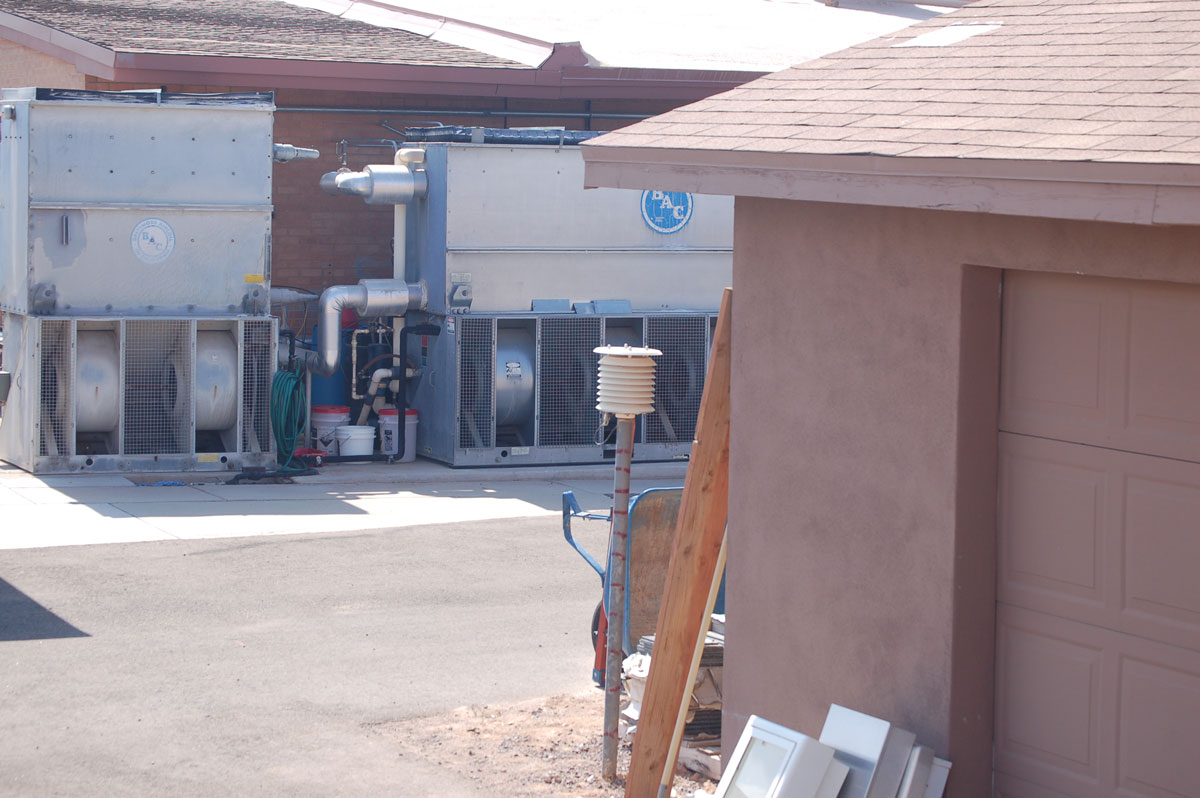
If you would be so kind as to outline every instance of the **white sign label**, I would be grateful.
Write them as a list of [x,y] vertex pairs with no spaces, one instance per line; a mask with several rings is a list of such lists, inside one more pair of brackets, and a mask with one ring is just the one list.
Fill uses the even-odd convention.
[[159,218],[147,218],[136,225],[132,232],[130,241],[132,252],[138,260],[146,264],[156,264],[164,262],[172,255],[175,244],[175,234],[168,222]]

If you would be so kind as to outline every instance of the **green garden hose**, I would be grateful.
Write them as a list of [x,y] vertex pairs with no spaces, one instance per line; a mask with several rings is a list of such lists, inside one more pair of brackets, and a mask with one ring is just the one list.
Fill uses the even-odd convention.
[[304,386],[298,372],[283,370],[276,372],[272,382],[270,411],[271,425],[277,449],[277,458],[281,464],[280,471],[303,471],[308,469],[306,465],[292,465],[294,454],[304,430],[306,418],[306,398]]

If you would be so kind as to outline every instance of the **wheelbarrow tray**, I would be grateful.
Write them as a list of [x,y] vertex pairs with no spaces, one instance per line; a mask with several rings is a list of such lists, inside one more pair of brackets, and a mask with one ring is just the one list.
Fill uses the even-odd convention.
[[[637,642],[642,636],[654,633],[665,584],[682,493],[682,487],[651,488],[631,498],[628,519],[626,562],[627,569],[623,649],[628,653],[635,651]],[[581,510],[572,492],[563,493],[564,535],[567,541],[601,577],[603,604],[606,612],[612,559],[610,550],[606,556],[604,568],[573,538],[569,525],[572,517],[611,521],[609,514],[586,513]]]

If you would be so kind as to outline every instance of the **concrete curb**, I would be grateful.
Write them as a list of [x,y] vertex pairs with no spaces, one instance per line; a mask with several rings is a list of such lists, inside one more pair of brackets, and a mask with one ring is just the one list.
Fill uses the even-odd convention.
[[[296,484],[325,485],[393,484],[399,486],[410,484],[453,483],[553,482],[612,479],[612,463],[580,465],[455,468],[434,461],[419,459],[412,463],[340,463],[321,466],[316,474],[290,478]],[[209,485],[227,482],[239,473],[206,471],[137,473],[109,472],[86,474],[36,476],[15,468],[0,468],[0,486],[36,481],[48,487],[79,487],[104,484],[150,484],[175,481],[190,485]],[[631,473],[635,479],[677,479],[682,483],[686,475],[687,461],[634,463]],[[240,484],[250,485],[271,483],[244,478]]]

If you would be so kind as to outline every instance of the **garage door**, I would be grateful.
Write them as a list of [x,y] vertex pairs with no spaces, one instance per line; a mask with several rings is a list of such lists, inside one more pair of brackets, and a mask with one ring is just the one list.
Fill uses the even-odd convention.
[[995,794],[1006,797],[1113,796],[1200,796],[1200,288],[1170,284],[1008,272],[1005,277],[1000,449],[995,759]]

